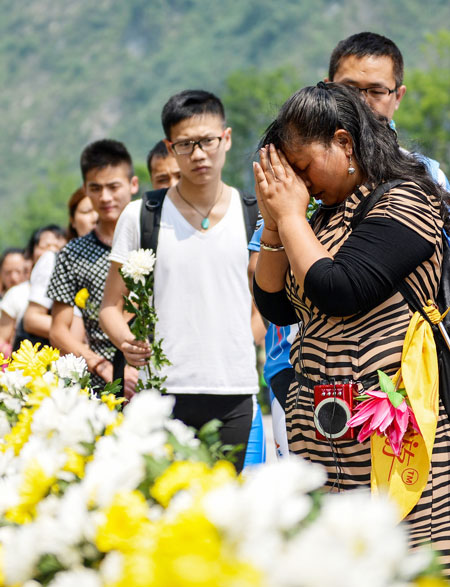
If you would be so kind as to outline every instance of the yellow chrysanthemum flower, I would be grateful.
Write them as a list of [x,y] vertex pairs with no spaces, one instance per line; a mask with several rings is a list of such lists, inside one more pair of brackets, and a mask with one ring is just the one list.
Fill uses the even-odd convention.
[[49,477],[36,459],[29,463],[23,474],[22,484],[19,489],[19,495],[20,499],[19,504],[6,512],[5,517],[8,521],[20,524],[24,524],[30,522],[35,516],[37,504],[47,495],[52,485],[55,481],[55,477]]
[[220,461],[215,464],[213,468],[209,468],[205,463],[199,462],[180,461],[172,464],[166,470],[155,482],[150,491],[151,496],[159,502],[163,507],[167,507],[174,495],[179,491],[189,489],[193,490],[198,494],[202,494],[231,480],[236,478],[236,473],[232,464],[225,461]]
[[156,536],[154,525],[149,524],[141,527],[139,533],[134,536],[133,543],[130,549],[120,553],[122,557],[122,570],[120,578],[109,587],[149,587],[154,585],[155,575],[155,562],[152,554],[154,547]]
[[45,398],[51,395],[52,391],[57,388],[53,385],[49,385],[41,376],[37,377],[34,377],[31,382],[28,383],[28,388],[32,391],[27,397],[27,405],[37,409]]
[[26,409],[22,409],[18,416],[18,421],[9,433],[5,435],[4,439],[5,443],[1,447],[3,452],[6,452],[9,448],[13,449],[15,456],[19,455],[21,450],[28,440],[31,432],[32,414],[33,414],[32,410]]
[[37,354],[35,360],[35,368],[37,372],[40,366],[44,373],[48,370],[51,364],[55,361],[59,359],[60,355],[60,351],[49,346],[45,345]]
[[36,343],[34,347],[30,340],[24,340],[21,344],[19,350],[12,353],[12,360],[9,365],[8,370],[14,370],[21,369],[25,372],[34,361],[40,345],[40,343]]
[[0,585],[4,585],[5,583],[5,578],[3,568],[4,568],[3,551],[3,547],[1,543],[0,544]]
[[105,520],[103,524],[98,527],[95,542],[98,549],[103,552],[107,552],[111,550],[118,550],[122,552],[133,550],[136,538],[143,530],[150,526],[148,515],[148,505],[143,495],[138,491],[123,491],[117,493],[108,509],[104,512],[105,516]]
[[0,352],[0,367],[6,365],[8,365],[10,361],[10,359],[5,357],[3,353]]
[[39,351],[40,343],[37,343],[33,346],[29,340],[24,340],[21,344],[19,350],[12,353],[12,360],[8,368],[8,369],[13,370],[22,369],[25,376],[37,377],[44,374],[48,369],[51,363],[59,358],[60,355],[59,350],[53,348],[46,345]]
[[70,472],[74,474],[81,479],[84,477],[85,471],[85,465],[86,461],[85,457],[77,452],[70,448],[66,447],[65,452],[67,455],[67,460],[63,468],[64,471]]
[[214,585],[249,587],[256,587],[262,585],[262,577],[260,572],[249,564],[239,560],[232,552],[223,545],[221,537],[217,529],[202,513],[191,509],[178,515],[175,520],[161,520],[157,525],[157,541],[152,556],[155,567],[155,581],[151,585],[157,587],[162,587],[168,585],[176,585],[180,587],[207,587]]
[[104,433],[105,436],[112,434],[116,429],[117,428],[123,423],[124,417],[123,413],[119,412],[118,412],[116,416],[116,417],[115,421],[106,427]]
[[106,404],[108,408],[112,411],[113,411],[119,406],[127,400],[123,397],[118,397],[111,393],[109,394],[105,394],[101,396],[101,401]]
[[444,578],[430,577],[423,577],[418,579],[414,582],[414,586],[417,587],[444,587],[449,584],[448,583]]
[[79,290],[75,296],[74,301],[76,305],[77,306],[82,309],[86,308],[86,303],[90,295],[88,290],[86,289],[88,288],[83,288]]

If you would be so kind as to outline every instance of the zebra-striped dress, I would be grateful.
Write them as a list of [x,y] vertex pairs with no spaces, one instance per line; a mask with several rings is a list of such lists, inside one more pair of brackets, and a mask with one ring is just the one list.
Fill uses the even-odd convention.
[[[355,381],[370,378],[379,368],[391,376],[399,369],[403,341],[411,315],[408,305],[398,292],[367,312],[347,317],[334,317],[326,315],[313,305],[288,271],[286,291],[302,325],[291,351],[291,360],[297,372],[317,383],[324,379],[351,379]],[[370,485],[370,441],[344,440],[324,441],[316,439],[313,415],[313,393],[311,387],[304,382],[291,384],[286,406],[286,418],[290,451],[326,467],[328,474],[328,486],[331,491],[345,490]],[[384,195],[367,216],[391,218],[414,230],[434,246],[434,254],[407,276],[406,280],[424,304],[429,298],[434,299],[439,285],[442,254],[442,220],[440,216],[440,202],[434,197],[425,195],[414,183],[404,183]],[[450,570],[450,422],[441,404],[431,469],[427,486],[419,502],[406,519],[410,523],[411,546],[432,541],[435,548],[443,553],[443,561]],[[358,204],[370,191],[363,186],[333,210],[321,211],[312,227],[318,239],[334,257],[351,233],[350,221]],[[380,388],[374,384],[366,389]]]

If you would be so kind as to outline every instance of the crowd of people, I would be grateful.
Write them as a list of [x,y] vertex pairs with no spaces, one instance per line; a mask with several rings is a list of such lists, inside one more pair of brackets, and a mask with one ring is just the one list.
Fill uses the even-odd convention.
[[[1,303],[0,338],[3,353],[9,354],[27,337],[85,358],[97,390],[121,374],[125,398],[130,399],[151,351],[151,343],[134,338],[124,306],[125,285],[119,270],[132,250],[152,247],[157,253],[153,302],[158,316],[157,330],[171,364],[162,369],[167,393],[175,397],[174,416],[197,429],[215,417],[223,423],[219,431],[223,444],[241,446],[235,465],[239,472],[247,465],[264,461],[265,450],[260,408],[255,398],[259,390],[255,348],[267,328],[265,377],[271,391],[274,434],[278,456],[296,453],[326,466],[331,492],[370,486],[371,464],[370,442],[360,443],[354,438],[317,435],[314,388],[324,381],[357,381],[358,393],[378,389],[377,369],[393,376],[400,364],[403,341],[412,311],[398,288],[405,280],[423,303],[436,297],[441,275],[443,244],[448,226],[449,183],[437,162],[399,147],[393,117],[404,95],[402,55],[393,41],[374,33],[360,33],[340,42],[331,55],[328,77],[314,86],[303,88],[287,100],[261,140],[258,162],[254,164],[256,198],[224,183],[221,174],[233,139],[220,98],[204,90],[185,90],[169,98],[162,110],[163,139],[149,152],[147,164],[154,191],[145,199],[134,199],[140,188],[127,147],[117,140],[103,139],[87,145],[80,157],[82,185],[69,199],[69,231],[51,224],[34,232],[26,249],[6,249],[0,260]],[[441,404],[428,483],[418,503],[408,515],[413,546],[432,541],[450,565],[450,419]],[[362,203],[388,182],[383,193],[367,216],[355,221]],[[312,196],[320,205],[310,223],[305,215]],[[77,307],[77,292],[88,291],[88,302]]]

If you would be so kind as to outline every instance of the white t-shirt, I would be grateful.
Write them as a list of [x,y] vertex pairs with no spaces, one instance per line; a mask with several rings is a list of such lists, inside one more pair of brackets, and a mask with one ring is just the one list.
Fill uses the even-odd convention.
[[[52,251],[47,251],[40,257],[34,266],[30,276],[30,290],[29,301],[40,305],[50,311],[53,305],[53,300],[47,296],[47,291],[53,271],[55,266],[57,254]],[[74,306],[74,315],[81,317],[81,313],[78,307]]]
[[24,314],[28,305],[30,289],[30,281],[26,281],[12,287],[7,291],[2,299],[0,306],[2,311],[10,317],[14,319],[16,324],[20,321]]
[[[163,349],[172,364],[161,373],[168,376],[165,385],[169,393],[233,395],[238,394],[254,394],[258,392],[258,382],[255,351],[251,329],[251,296],[248,285],[247,271],[248,259],[246,234],[241,201],[237,190],[233,189],[229,208],[221,221],[206,232],[197,231],[182,215],[167,196],[162,207],[155,273],[154,301],[158,317],[157,338],[163,338]],[[126,206],[116,226],[110,260],[123,264],[131,251],[140,248],[140,219],[141,201],[135,201]]]

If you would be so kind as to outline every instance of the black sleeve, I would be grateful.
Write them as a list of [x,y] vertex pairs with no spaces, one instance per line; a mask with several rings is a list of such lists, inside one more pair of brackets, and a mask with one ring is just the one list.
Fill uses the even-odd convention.
[[404,224],[387,217],[368,217],[351,234],[333,259],[321,259],[312,265],[305,276],[304,289],[307,296],[322,312],[332,316],[347,316],[372,309],[390,296],[401,281],[418,266],[432,255],[434,251],[433,245]]
[[287,326],[292,324],[296,324],[299,320],[292,305],[288,299],[284,289],[280,291],[272,293],[269,293],[261,289],[254,278],[253,283],[253,293],[256,304],[262,316],[274,324],[280,326]]

